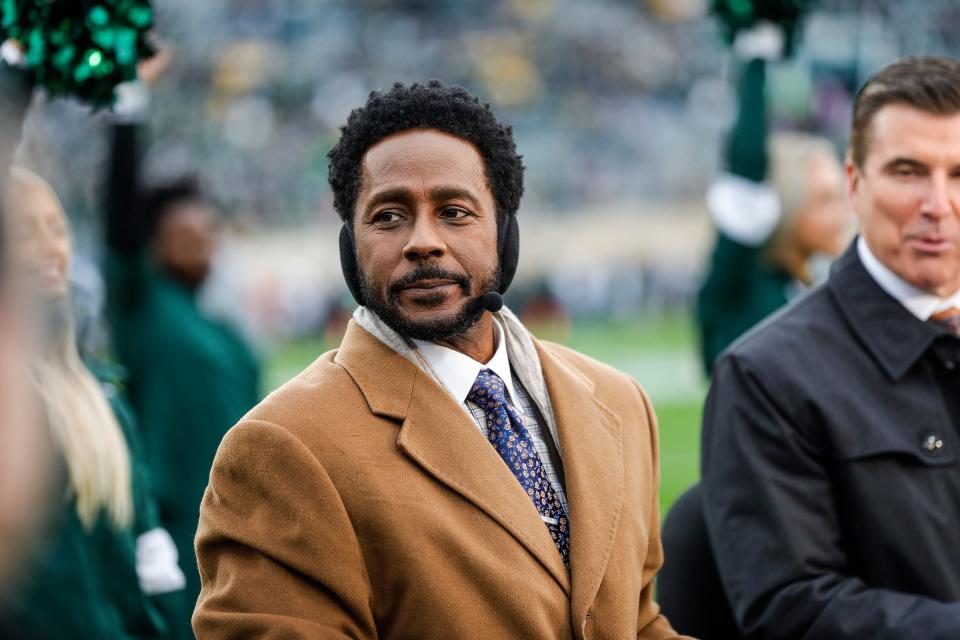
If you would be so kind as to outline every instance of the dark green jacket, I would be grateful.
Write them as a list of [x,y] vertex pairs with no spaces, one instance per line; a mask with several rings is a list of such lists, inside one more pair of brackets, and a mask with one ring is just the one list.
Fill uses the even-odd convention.
[[764,247],[752,247],[737,242],[719,232],[704,281],[697,298],[696,319],[700,337],[701,355],[704,368],[708,376],[718,355],[743,334],[765,318],[785,305],[797,284],[786,271],[772,264],[764,257]]
[[199,514],[199,507],[217,448],[225,432],[259,401],[257,362],[246,344],[231,328],[202,314],[191,291],[141,261],[116,258],[108,265],[109,315],[117,354],[130,371],[130,397],[142,430],[148,466],[159,503],[160,518],[177,544],[181,567],[187,579],[187,597],[194,603],[199,593],[199,579],[193,545]]

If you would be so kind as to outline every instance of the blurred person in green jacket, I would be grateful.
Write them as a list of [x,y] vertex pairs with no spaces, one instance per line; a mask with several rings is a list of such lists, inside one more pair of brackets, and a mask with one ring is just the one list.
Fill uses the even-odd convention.
[[28,284],[41,321],[39,343],[30,364],[31,379],[54,443],[62,471],[49,504],[49,523],[36,546],[38,550],[5,603],[4,633],[38,639],[108,638],[113,639],[168,638],[171,618],[182,616],[184,577],[177,563],[175,545],[167,532],[159,526],[141,455],[138,436],[116,386],[102,385],[81,359],[76,346],[67,275],[72,255],[68,223],[58,198],[47,183],[34,174],[15,167],[11,175],[9,194],[13,265],[18,276]]
[[711,186],[707,195],[708,209],[717,230],[717,237],[697,299],[696,317],[704,369],[709,374],[718,355],[745,332],[784,305],[816,280],[811,267],[816,256],[837,257],[853,238],[853,216],[844,200],[843,172],[833,145],[825,138],[803,133],[778,133],[767,139],[764,60],[752,60],[746,65],[740,86],[738,117],[728,142],[728,169]]
[[[172,534],[187,581],[186,594],[193,604],[199,594],[199,577],[193,545],[201,502],[215,453],[223,436],[259,399],[259,367],[251,350],[238,333],[226,323],[208,316],[198,305],[198,294],[211,269],[218,240],[217,213],[194,179],[187,178],[146,189],[140,187],[138,135],[149,103],[149,90],[170,57],[164,51],[141,64],[139,83],[121,86],[112,133],[111,157],[106,187],[107,310],[115,351],[129,373],[129,395],[143,433],[148,467],[157,492],[161,519]],[[183,627],[189,629],[189,615]]]

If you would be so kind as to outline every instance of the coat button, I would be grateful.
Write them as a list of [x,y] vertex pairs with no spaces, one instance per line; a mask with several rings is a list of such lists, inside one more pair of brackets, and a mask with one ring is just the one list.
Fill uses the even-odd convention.
[[940,452],[944,445],[943,441],[936,433],[931,433],[924,438],[921,446],[924,451],[930,454],[935,454]]

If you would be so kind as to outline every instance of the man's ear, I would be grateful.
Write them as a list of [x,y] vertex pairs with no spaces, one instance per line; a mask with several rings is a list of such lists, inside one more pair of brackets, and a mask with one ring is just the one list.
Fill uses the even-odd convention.
[[848,200],[852,206],[854,205],[859,193],[860,182],[861,174],[860,169],[853,160],[849,151],[846,156],[844,165],[845,171],[846,189]]

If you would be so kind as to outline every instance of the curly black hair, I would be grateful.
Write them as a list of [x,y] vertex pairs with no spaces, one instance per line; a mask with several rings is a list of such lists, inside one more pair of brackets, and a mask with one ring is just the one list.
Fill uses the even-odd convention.
[[329,153],[329,180],[334,196],[334,206],[342,220],[351,224],[362,178],[362,158],[368,149],[389,135],[411,129],[435,129],[464,139],[475,145],[484,161],[488,181],[496,203],[498,223],[517,212],[523,192],[523,158],[517,154],[511,128],[497,121],[490,107],[461,87],[445,85],[434,79],[425,84],[415,83],[408,87],[398,82],[388,91],[372,91],[365,105],[352,111],[341,131],[341,137]]

